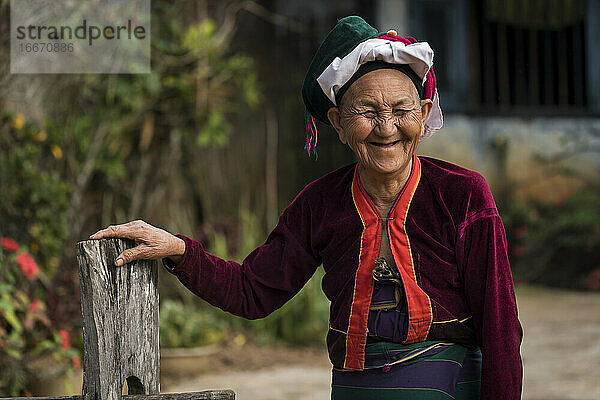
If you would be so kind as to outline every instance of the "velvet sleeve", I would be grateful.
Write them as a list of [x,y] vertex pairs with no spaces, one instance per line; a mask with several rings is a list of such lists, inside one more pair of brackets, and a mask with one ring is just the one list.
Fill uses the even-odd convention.
[[193,293],[215,306],[236,315],[250,319],[263,318],[280,307],[297,293],[310,278],[321,263],[320,257],[311,244],[311,220],[315,217],[306,201],[302,201],[302,192],[284,211],[280,216],[277,224],[264,243],[249,254],[241,264],[230,260],[226,261],[205,251],[201,243],[182,235],[176,235],[185,241],[186,248],[181,262],[176,265],[163,258],[164,265]]
[[481,399],[516,400],[521,398],[522,382],[522,362],[520,352],[520,347],[523,333],[518,317],[513,281],[508,259],[505,232],[502,222],[495,208],[488,208],[472,214],[460,229],[457,244],[457,261],[464,275],[466,297],[472,313],[475,332],[482,354]]

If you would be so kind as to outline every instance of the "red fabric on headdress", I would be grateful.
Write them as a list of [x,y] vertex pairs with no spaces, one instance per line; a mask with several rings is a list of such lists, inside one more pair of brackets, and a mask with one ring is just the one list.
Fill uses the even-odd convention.
[[[426,76],[426,81],[424,87],[424,97],[429,99],[433,101],[434,96],[436,87],[436,80],[433,68],[430,68]],[[412,37],[403,37],[390,34],[385,34],[378,37],[380,39],[384,39],[392,41],[399,41],[407,45],[417,43],[416,39]]]
[[[316,149],[317,143],[317,131],[316,122],[314,117],[307,109],[305,121],[307,134],[304,148],[308,153],[309,157],[312,153],[317,155]],[[423,97],[427,99],[433,100],[435,94],[437,82],[433,68],[430,68],[426,76],[426,80],[423,89]],[[407,45],[417,43],[416,39],[412,37],[403,37],[387,33],[376,38],[394,41],[399,41]]]

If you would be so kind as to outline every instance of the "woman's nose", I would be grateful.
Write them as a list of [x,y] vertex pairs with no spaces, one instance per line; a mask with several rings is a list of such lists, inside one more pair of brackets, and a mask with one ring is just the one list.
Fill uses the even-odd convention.
[[389,116],[387,117],[383,117],[379,119],[378,118],[376,132],[379,136],[384,137],[388,137],[396,135],[398,131],[396,118],[393,116]]

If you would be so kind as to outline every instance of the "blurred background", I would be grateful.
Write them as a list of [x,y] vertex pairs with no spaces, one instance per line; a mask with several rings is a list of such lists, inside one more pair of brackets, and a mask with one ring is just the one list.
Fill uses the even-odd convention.
[[[304,150],[304,110],[299,92],[308,63],[325,35],[343,15],[359,15],[381,31],[393,30],[429,43],[434,50],[441,105],[445,114],[444,129],[421,145],[418,153],[444,159],[481,172],[490,184],[506,228],[521,317],[524,327],[525,399],[599,399],[600,331],[600,0],[410,0],[280,1],[152,0],[152,73],[139,75],[22,75],[9,73],[9,0],[0,0],[0,344],[0,396],[79,393],[82,350],[81,321],[75,243],[104,226],[138,219],[197,239],[218,256],[240,261],[265,239],[283,209],[307,183],[336,168],[354,161],[352,151],[340,144],[331,127],[319,124],[319,159],[309,158]],[[239,398],[327,398],[330,378],[324,343],[329,306],[320,288],[322,269],[290,303],[264,320],[246,321],[226,314],[193,297],[175,278],[160,270],[160,330],[163,390],[198,390],[208,386],[237,388]],[[190,370],[177,357],[177,348],[195,348],[186,352]],[[274,365],[286,366],[261,375],[247,375]],[[61,387],[51,390],[49,382],[59,382]],[[265,394],[266,386],[279,391]]]

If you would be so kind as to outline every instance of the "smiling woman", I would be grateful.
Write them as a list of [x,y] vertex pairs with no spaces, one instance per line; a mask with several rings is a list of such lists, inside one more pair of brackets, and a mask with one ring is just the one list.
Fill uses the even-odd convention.
[[415,86],[406,74],[393,69],[379,69],[367,73],[354,82],[344,95],[339,106],[330,108],[327,115],[332,125],[337,132],[341,142],[348,145],[359,159],[359,172],[364,182],[386,179],[400,183],[406,181],[410,172],[412,155],[415,151],[418,143],[424,132],[424,125],[430,113],[432,102],[428,99],[420,100]]
[[307,152],[316,151],[316,119],[332,125],[341,139],[355,154],[358,161],[335,170],[306,186],[280,216],[277,225],[263,244],[252,252],[239,264],[207,253],[200,242],[182,235],[174,235],[140,221],[99,230],[92,238],[119,237],[134,238],[139,245],[120,254],[117,265],[141,258],[163,258],[164,266],[190,290],[216,307],[249,319],[263,318],[294,297],[322,263],[325,272],[321,287],[331,303],[327,347],[332,365],[332,399],[462,399],[511,400],[520,398],[522,373],[520,350],[522,331],[518,317],[503,225],[485,178],[475,172],[435,158],[416,156],[417,145],[443,125],[433,68],[433,52],[427,43],[375,30],[358,16],[342,18],[324,40],[309,67],[301,93],[307,110]]

